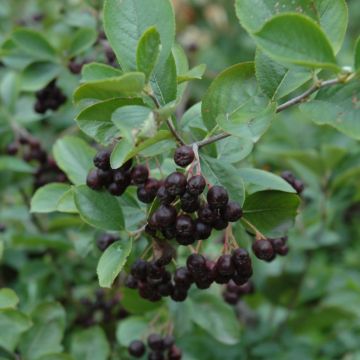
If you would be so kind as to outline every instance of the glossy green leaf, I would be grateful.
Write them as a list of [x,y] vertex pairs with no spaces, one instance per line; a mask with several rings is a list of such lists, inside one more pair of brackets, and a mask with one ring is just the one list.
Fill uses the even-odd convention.
[[359,36],[356,42],[355,47],[355,58],[354,63],[355,69],[356,71],[360,71],[360,36]]
[[[235,4],[237,16],[238,16],[242,25],[248,32],[253,33],[259,30],[265,22],[275,15],[283,13],[296,13],[303,14],[311,18],[319,24],[324,31],[331,42],[335,52],[339,51],[341,47],[347,27],[348,15],[347,6],[344,0],[294,0],[290,1],[286,0],[256,0],[255,4],[253,0],[236,0]],[[256,15],[254,15],[254,4],[256,7]]]
[[314,100],[304,104],[300,105],[300,110],[305,116],[319,125],[328,125],[333,127],[339,131],[356,140],[360,140],[360,121],[359,123],[360,113],[359,101],[360,93],[360,85],[359,81],[355,80],[345,85],[341,84],[330,88],[325,88],[320,90]]
[[85,330],[82,330],[74,334],[72,338],[71,345],[71,353],[75,359],[88,360],[108,360],[110,353],[110,346],[107,339],[105,334],[101,327],[96,326]]
[[21,81],[21,86],[22,90],[27,91],[36,91],[42,89],[56,77],[58,76],[61,70],[60,66],[51,62],[36,62],[31,64],[25,68],[22,74]]
[[218,159],[222,162],[236,163],[239,162],[248,156],[252,152],[254,145],[252,140],[247,138],[242,138],[234,136],[230,136],[224,141],[218,141],[216,145],[217,145]]
[[145,30],[152,26],[156,26],[159,33],[162,46],[159,59],[159,63],[164,63],[168,57],[171,51],[175,36],[175,21],[172,7],[169,0],[106,0],[104,7],[104,25],[106,34],[121,66],[125,71],[134,70],[136,67],[136,52],[139,40]]
[[125,140],[121,140],[115,147],[112,152],[111,157],[111,167],[115,169],[119,168],[123,164],[128,160],[132,158],[141,152],[149,147],[158,143],[163,140],[172,138],[172,134],[166,130],[160,130],[155,136],[142,142],[135,147],[132,147],[130,142]]
[[35,234],[37,235],[25,234],[16,234],[12,236],[12,243],[14,247],[25,249],[35,250],[40,249],[40,250],[47,249],[54,249],[63,251],[67,251],[72,249],[72,245],[68,239],[62,236],[49,234],[50,235]]
[[112,66],[100,63],[93,62],[88,64],[84,65],[82,69],[82,81],[85,82],[91,81],[102,80],[107,78],[118,77],[122,75],[122,71],[120,69],[112,67]]
[[135,98],[133,99],[112,99],[96,103],[82,110],[76,119],[77,122],[82,131],[99,142],[104,145],[109,145],[116,137],[120,136],[120,133],[112,121],[111,122],[112,116],[115,110],[123,106],[132,105],[141,105],[143,100]]
[[89,48],[93,45],[97,38],[97,33],[94,29],[90,28],[80,28],[73,36],[70,42],[68,52],[68,58],[72,58],[80,54]]
[[244,201],[245,197],[245,189],[243,181],[241,177],[239,169],[236,169],[233,165],[225,163],[219,160],[215,159],[202,155],[201,158],[202,174],[211,185],[220,185],[226,188],[231,195],[231,199],[237,202],[242,205]]
[[75,204],[74,193],[73,189],[71,188],[63,194],[58,201],[57,206],[57,211],[67,213],[78,213],[78,211]]
[[[287,233],[286,232],[293,224],[300,201],[298,196],[294,194],[278,191],[259,191],[247,197],[246,198],[243,208],[244,214],[243,218],[257,228],[260,232],[269,237],[282,236]],[[253,231],[251,227],[249,231]]]
[[22,28],[15,31],[12,36],[13,41],[24,51],[28,54],[38,59],[51,60],[55,60],[56,56],[55,50],[47,40],[42,34],[34,30]]
[[318,25],[312,20],[304,15],[296,14],[283,14],[275,16],[265,23],[263,27],[254,34],[257,44],[263,51],[276,60],[312,68],[327,68],[338,72],[339,68],[336,64],[336,60],[331,45],[326,36]]
[[79,138],[71,136],[67,136],[58,140],[53,147],[53,151],[56,162],[61,169],[66,173],[69,178],[75,185],[84,184],[86,183],[86,178],[89,172],[93,167],[93,158],[96,153],[95,149],[91,148],[85,141]]
[[132,316],[119,322],[116,332],[116,338],[118,343],[124,347],[128,347],[133,340],[137,340],[146,334],[148,330],[148,323],[145,319],[136,316]]
[[241,338],[241,332],[240,323],[233,314],[233,309],[220,298],[214,295],[201,292],[197,292],[195,296],[191,299],[192,303],[191,312],[193,322],[199,326],[211,336],[221,343],[230,345],[237,344]]
[[280,177],[270,172],[264,171],[259,169],[249,168],[240,168],[239,173],[245,184],[247,192],[255,192],[265,190],[277,190],[292,193],[297,193],[294,189],[290,184]]
[[148,81],[155,67],[157,61],[160,54],[161,46],[160,39],[160,35],[155,26],[152,26],[143,33],[139,40],[137,48],[136,55],[137,70],[145,74],[146,78],[146,81]]
[[0,156],[0,171],[9,171],[14,172],[27,173],[31,174],[35,171],[34,167],[33,167],[24,161],[18,158],[16,158],[9,156]]
[[17,73],[12,71],[8,71],[2,78],[0,84],[0,98],[4,105],[12,112],[14,111],[19,95],[21,87],[20,77]]
[[64,194],[70,189],[70,185],[59,183],[52,183],[44,186],[38,189],[33,196],[31,200],[31,212],[36,213],[47,213],[57,211],[58,203]]
[[0,309],[12,308],[16,308],[17,304],[19,303],[19,299],[15,292],[11,289],[7,288],[3,288],[1,289],[0,290]]
[[119,201],[112,195],[106,192],[99,192],[92,190],[85,185],[82,185],[74,188],[75,196],[75,203],[82,219],[87,223],[97,228],[111,231],[122,230],[124,227],[124,220],[122,210]]
[[181,74],[177,76],[177,80],[178,84],[189,81],[198,79],[202,79],[203,76],[206,70],[206,65],[204,64],[200,64],[183,74]]
[[131,238],[127,239],[121,239],[113,244],[105,250],[100,259],[97,266],[97,273],[99,281],[99,286],[107,288],[111,288],[112,285],[115,279],[119,274],[124,266],[131,251],[132,247],[132,239]]
[[289,94],[311,79],[312,76],[311,71],[299,68],[288,68],[274,61],[258,49],[256,53],[255,62],[256,77],[263,92],[271,99],[279,99]]
[[79,86],[75,91],[73,97],[75,102],[85,99],[106,100],[111,98],[120,97],[134,97],[140,95],[145,85],[145,78],[144,74],[137,72],[130,73],[127,73],[122,76],[87,82]]

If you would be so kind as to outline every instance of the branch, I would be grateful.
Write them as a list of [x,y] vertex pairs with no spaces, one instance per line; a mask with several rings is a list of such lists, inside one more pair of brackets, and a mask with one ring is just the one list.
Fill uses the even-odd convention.
[[[345,83],[352,79],[353,75],[349,74],[344,78],[338,78],[325,81],[318,81],[311,87],[303,93],[292,99],[278,106],[276,110],[276,113],[283,111],[292,106],[302,102],[308,98],[312,94],[322,88],[335,85],[342,83]],[[198,145],[199,149],[204,146],[218,141],[231,136],[231,133],[224,132],[200,141],[195,143]]]

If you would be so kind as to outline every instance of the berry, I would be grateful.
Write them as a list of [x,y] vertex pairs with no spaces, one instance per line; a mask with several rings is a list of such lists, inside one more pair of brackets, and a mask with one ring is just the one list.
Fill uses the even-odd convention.
[[229,222],[233,222],[237,221],[241,218],[243,213],[241,208],[239,204],[238,203],[233,201],[229,201],[224,209],[221,213],[223,219]]
[[195,155],[193,150],[192,147],[184,145],[176,149],[174,156],[174,161],[177,165],[181,167],[185,167],[193,162]]
[[143,280],[146,278],[147,274],[147,270],[148,266],[147,267],[147,262],[141,259],[137,259],[133,264],[131,267],[131,275],[133,275],[136,279]]
[[13,142],[8,145],[6,149],[6,153],[9,155],[16,155],[19,150],[19,147],[17,143],[15,142]]
[[176,302],[180,302],[185,301],[185,298],[186,300],[188,293],[187,295],[187,290],[181,287],[175,287],[172,294],[171,295],[171,299]]
[[239,248],[232,250],[232,262],[235,268],[236,269],[240,269],[240,270],[245,266],[251,265],[251,259],[248,252],[245,249]]
[[221,230],[225,229],[228,225],[228,222],[219,216],[216,216],[215,220],[212,222],[212,226],[217,230]]
[[96,169],[94,169],[90,171],[87,177],[86,182],[87,186],[94,190],[99,190],[103,187],[103,183]]
[[139,184],[144,184],[147,180],[149,176],[149,171],[147,167],[143,165],[135,165],[131,171],[131,178],[134,184],[141,185]]
[[181,236],[192,236],[194,232],[195,228],[194,223],[191,217],[187,215],[181,215],[176,218],[175,228],[176,227],[177,234]]
[[273,247],[271,243],[268,239],[260,239],[262,240],[257,240],[253,243],[252,248],[254,253],[256,257],[262,260],[268,261],[272,261],[275,257],[275,252]]
[[177,172],[174,172],[168,176],[165,181],[165,187],[169,194],[174,196],[181,195],[185,192],[187,184],[186,176],[181,173]]
[[175,338],[171,335],[166,335],[168,336],[165,336],[163,340],[164,348],[164,349],[168,349],[172,347],[173,346],[175,342]]
[[156,219],[158,223],[161,227],[169,227],[169,226],[174,224],[176,220],[177,213],[175,208],[173,206],[169,205],[161,205],[156,211]]
[[204,204],[197,212],[199,220],[200,220],[204,223],[208,224],[212,224],[216,217],[216,215],[213,211],[208,204]]
[[112,171],[108,170],[107,171],[99,169],[96,169],[98,175],[104,185],[110,185],[112,183],[113,179],[113,175]]
[[287,255],[289,251],[289,247],[287,245],[283,245],[283,246],[277,249],[276,252],[278,255],[283,256]]
[[191,285],[192,281],[192,277],[187,267],[180,267],[180,268],[176,269],[174,276],[174,281],[176,285],[180,287],[189,288]]
[[132,165],[133,161],[134,160],[130,159],[124,163],[120,168],[119,170],[123,171],[127,171],[130,170],[130,169]]
[[149,195],[151,195],[152,200],[154,200],[158,191],[160,186],[161,186],[161,182],[153,178],[149,178],[145,183],[144,186]]
[[176,240],[180,245],[184,245],[185,246],[193,244],[195,241],[195,237],[193,235],[187,234],[177,234],[176,236]]
[[207,195],[207,199],[209,206],[213,209],[218,209],[222,208],[228,204],[229,198],[227,191],[223,187],[214,185],[210,190],[209,190]]
[[200,203],[198,197],[190,194],[191,193],[185,192],[181,198],[181,209],[184,211],[188,213],[190,213],[194,212],[199,209],[200,205]]
[[238,294],[234,293],[235,292],[231,292],[225,291],[223,295],[224,299],[228,304],[232,305],[236,305],[239,300],[239,298]]
[[197,254],[191,254],[187,259],[187,268],[192,275],[197,275],[206,273],[207,270],[206,265],[206,260],[203,255]]
[[97,239],[97,245],[99,249],[99,250],[104,251],[111,245],[115,242],[119,240],[120,239],[116,236],[112,234],[105,234],[107,233],[100,235]]
[[170,195],[166,189],[165,186],[161,186],[158,191],[157,193],[157,197],[160,201],[161,203],[165,204],[169,204],[173,202],[176,198],[176,196]]
[[146,348],[145,350],[145,345],[142,341],[136,340],[135,340],[131,342],[128,348],[128,351],[130,355],[135,357],[138,358],[142,357],[144,355]]
[[195,239],[200,240],[204,240],[209,238],[211,234],[212,229],[210,225],[208,224],[206,224],[197,219],[195,222]]
[[168,353],[168,360],[181,360],[182,356],[182,352],[179,348],[174,345],[173,345]]
[[206,182],[203,176],[201,175],[197,175],[193,176],[188,180],[187,189],[188,192],[193,195],[199,195],[204,191],[206,184]]
[[164,349],[164,345],[162,336],[158,334],[152,334],[148,336],[147,341],[149,348],[155,351],[161,351]]
[[131,289],[136,289],[138,287],[138,283],[136,279],[133,276],[129,275],[126,280],[126,284],[125,282],[126,287],[127,287]]
[[216,264],[216,270],[220,275],[225,276],[229,276],[233,275],[235,269],[232,263],[232,260],[231,255],[226,254],[219,257]]
[[137,190],[137,196],[139,200],[140,201],[144,203],[148,204],[152,203],[155,197],[156,196],[153,196],[152,192],[147,190],[145,186],[139,186]]
[[169,240],[174,239],[176,236],[176,228],[174,227],[167,227],[163,229],[162,228],[162,233],[165,238]]
[[113,181],[120,186],[125,187],[129,186],[131,181],[130,175],[128,172],[120,170],[116,170],[112,175],[113,177]]
[[296,179],[292,185],[298,194],[301,194],[303,192],[304,188],[305,187],[303,182],[300,180]]
[[103,170],[109,170],[110,168],[110,158],[111,152],[108,150],[100,150],[95,156],[93,161],[95,166],[96,167]]
[[126,188],[125,186],[122,186],[114,182],[110,184],[107,189],[108,189],[109,193],[115,196],[120,196],[125,192]]

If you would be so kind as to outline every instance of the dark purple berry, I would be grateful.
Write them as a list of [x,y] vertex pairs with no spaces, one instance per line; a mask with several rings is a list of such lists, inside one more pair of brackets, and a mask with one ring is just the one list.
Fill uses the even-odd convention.
[[239,204],[237,202],[233,201],[229,201],[224,209],[222,210],[221,214],[224,220],[228,221],[229,222],[233,222],[237,221],[241,218],[243,213],[241,208]]
[[181,209],[186,212],[189,213],[195,212],[195,211],[199,209],[200,205],[200,203],[198,197],[191,194],[187,192],[185,192],[181,198]]
[[164,345],[164,349],[168,349],[172,347],[173,346],[175,342],[175,338],[171,335],[168,335],[164,337],[163,341]]
[[191,254],[187,259],[187,268],[192,276],[206,273],[207,269],[206,265],[206,261],[205,257],[199,254]]
[[144,203],[148,204],[152,203],[155,197],[156,196],[153,196],[152,192],[147,190],[145,187],[146,186],[139,186],[137,190],[137,196],[139,200],[140,201]]
[[176,198],[176,196],[172,195],[169,194],[165,187],[166,186],[161,186],[158,191],[157,193],[157,197],[160,201],[161,203],[165,204],[169,204],[173,202]]
[[156,219],[158,223],[160,226],[165,228],[170,226],[174,224],[177,219],[176,217],[177,215],[176,209],[173,206],[169,205],[161,205],[156,211]]
[[216,270],[220,275],[225,276],[232,276],[235,270],[233,265],[231,255],[226,254],[219,257],[216,264]]
[[150,348],[151,349],[155,351],[161,351],[164,349],[164,345],[162,336],[158,334],[150,334],[147,339],[147,343]]
[[185,167],[192,163],[195,157],[194,151],[193,151],[192,147],[184,145],[176,149],[174,156],[174,161],[177,165],[181,167]]
[[147,275],[148,265],[146,261],[142,259],[137,259],[133,264],[131,267],[131,275],[133,275],[136,279],[141,280],[142,280],[146,279]]
[[130,355],[134,357],[139,358],[143,356],[146,350],[145,348],[145,344],[141,341],[137,340],[135,340],[131,342],[128,348],[128,351]]
[[19,145],[15,142],[13,142],[8,145],[6,149],[6,153],[9,155],[16,155],[19,150]]
[[175,238],[177,233],[176,232],[176,228],[174,227],[165,227],[167,228],[163,228],[162,231],[163,236],[167,239],[170,240]]
[[187,189],[188,192],[193,195],[199,195],[204,191],[206,184],[206,182],[203,176],[201,175],[197,175],[193,176],[188,180]]
[[176,286],[174,289],[172,294],[171,295],[171,299],[176,302],[181,302],[186,300],[188,293],[187,295],[187,291],[185,288],[179,287]]
[[261,239],[255,241],[252,246],[253,251],[256,257],[262,260],[268,261],[268,262],[273,260],[275,258],[276,254],[273,247],[271,243],[268,239]]
[[138,283],[136,279],[133,276],[129,275],[126,280],[126,284],[125,282],[126,287],[127,287],[131,289],[136,289],[138,287]]
[[137,165],[133,167],[131,171],[131,178],[134,184],[141,185],[139,184],[144,184],[147,180],[149,176],[149,171],[147,167],[143,165]]
[[276,252],[278,255],[283,256],[287,255],[289,251],[289,247],[287,245],[283,245],[283,246],[277,249]]
[[110,157],[111,153],[109,150],[103,149],[105,150],[100,150],[95,156],[93,161],[95,166],[96,167],[103,170],[109,170],[110,168]]
[[190,245],[194,243],[196,239],[195,238],[193,235],[189,234],[185,233],[187,234],[177,234],[176,237],[176,241],[181,245],[185,246]]
[[169,194],[174,196],[181,195],[185,192],[187,184],[187,182],[186,178],[184,174],[178,172],[174,172],[167,177],[165,181],[165,187]]
[[211,234],[212,228],[209,224],[204,223],[198,219],[195,222],[195,239],[200,240],[204,240],[209,238]]
[[223,293],[223,297],[226,302],[231,305],[236,305],[238,303],[239,299],[239,295],[233,292],[224,291],[226,292]]
[[173,345],[169,351],[168,354],[168,360],[181,360],[182,356],[182,352],[179,348],[174,345]]
[[221,186],[214,185],[208,192],[207,197],[207,199],[208,203],[211,208],[216,209],[220,209],[226,206],[229,200],[228,191],[227,193],[226,189]]
[[92,169],[87,176],[86,183],[88,187],[94,190],[99,190],[103,187],[103,183],[101,179],[98,174],[97,170],[96,169]]
[[99,249],[99,250],[104,251],[111,245],[115,242],[119,240],[119,238],[115,235],[106,233],[101,235],[97,238],[97,245]]
[[228,227],[228,222],[219,216],[216,216],[215,220],[212,223],[213,228],[217,230],[223,230]]
[[113,181],[113,174],[111,170],[106,170],[96,169],[98,175],[104,185],[110,185]]
[[175,225],[176,229],[178,235],[185,236],[193,235],[194,233],[195,228],[194,223],[191,217],[187,215],[179,215],[176,219]]
[[174,276],[174,281],[176,285],[180,287],[189,288],[191,285],[193,279],[187,267],[181,267],[177,269],[176,270]]
[[203,222],[207,224],[212,224],[216,217],[216,215],[211,208],[210,208],[208,204],[205,204],[198,210],[197,215],[198,213],[198,218]]
[[114,182],[110,184],[107,189],[108,189],[109,193],[115,196],[120,196],[125,192],[126,188],[125,186],[122,186]]

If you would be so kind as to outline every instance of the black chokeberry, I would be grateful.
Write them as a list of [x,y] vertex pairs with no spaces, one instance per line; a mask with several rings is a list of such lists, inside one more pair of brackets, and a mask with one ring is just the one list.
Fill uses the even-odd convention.
[[94,190],[99,190],[103,187],[103,183],[97,171],[97,169],[92,169],[87,176],[86,182],[87,186]]
[[228,226],[228,222],[221,217],[217,215],[212,223],[213,228],[217,230],[223,230]]
[[237,293],[233,292],[226,291],[223,293],[223,297],[226,302],[231,305],[236,305],[238,303],[239,299],[239,295]]
[[132,264],[131,269],[131,275],[132,275],[137,279],[142,280],[146,279],[147,275],[147,273],[148,265],[146,261],[142,259],[138,259]]
[[208,204],[206,204],[201,207],[200,208],[197,213],[198,214],[198,218],[204,223],[208,224],[212,224],[215,219],[216,219],[216,215],[213,210],[212,210]]
[[110,194],[111,194],[115,196],[120,196],[125,192],[126,188],[125,186],[119,185],[118,183],[112,182],[107,188]]
[[234,201],[229,201],[225,207],[221,212],[223,219],[229,222],[233,222],[237,221],[241,218],[243,213],[242,210],[241,206],[236,202]]
[[168,360],[181,360],[182,356],[182,352],[177,346],[173,345],[169,351],[168,354]]
[[138,185],[143,184],[146,182],[149,176],[149,172],[148,168],[144,165],[137,165],[133,167],[131,171],[131,178],[134,184]]
[[176,219],[177,214],[176,210],[173,206],[164,204],[159,207],[156,211],[156,218],[159,225],[160,226],[165,228],[170,226],[174,224],[177,218]]
[[177,231],[176,233],[176,228],[173,226],[169,227],[167,227],[162,229],[162,233],[165,238],[169,240],[174,239],[176,237]]
[[137,196],[139,200],[140,201],[144,203],[148,204],[152,203],[155,197],[153,196],[152,192],[147,190],[145,186],[139,186],[137,189]]
[[173,346],[175,342],[175,338],[171,335],[166,335],[168,336],[165,336],[163,340],[164,348],[164,349],[168,349],[172,347]]
[[198,218],[195,222],[195,239],[200,240],[204,240],[209,238],[211,234],[212,228],[209,224],[204,223],[200,220]]
[[233,265],[231,255],[227,254],[223,255],[221,255],[218,259],[216,263],[216,270],[220,275],[225,276],[230,276],[234,274],[234,270],[235,270]]
[[189,178],[187,186],[187,190],[190,194],[195,195],[199,195],[204,191],[206,184],[206,182],[203,176],[201,175],[196,175]]
[[96,169],[98,175],[104,185],[110,185],[113,181],[113,174],[111,170],[106,170]]
[[9,155],[16,155],[19,150],[19,145],[15,142],[13,142],[8,145],[6,149],[6,153]]
[[176,196],[172,195],[170,195],[168,191],[166,189],[164,185],[159,188],[157,193],[157,197],[160,201],[161,203],[165,204],[169,204],[173,202],[176,198]]
[[144,187],[148,193],[152,198],[154,200],[158,191],[160,186],[161,186],[161,182],[156,179],[152,178],[147,178],[149,179],[145,182]]
[[237,248],[232,251],[232,262],[234,266],[236,269],[240,268],[240,269],[245,265],[251,264],[251,259],[249,254],[246,249],[241,248]]
[[216,209],[220,209],[226,206],[229,200],[229,198],[227,190],[221,186],[214,185],[208,192],[207,197],[207,199],[208,203],[211,208]]
[[195,195],[195,196],[187,192],[185,192],[181,197],[181,209],[185,212],[190,213],[194,212],[198,210],[200,206],[200,202],[198,196]]
[[100,150],[95,156],[93,161],[95,166],[96,167],[103,170],[109,170],[110,168],[110,157],[111,153],[109,150],[103,149],[105,150]]
[[174,281],[176,285],[180,287],[189,288],[193,280],[191,275],[187,267],[181,267],[177,269],[176,270],[174,276]]
[[191,217],[187,215],[179,215],[176,219],[175,225],[178,236],[179,235],[183,236],[194,235],[195,226],[193,221]]
[[184,287],[179,287],[175,286],[172,294],[171,295],[171,299],[176,302],[181,302],[186,300],[188,293],[187,294],[187,289],[183,288]]
[[148,346],[153,350],[156,351],[161,351],[164,349],[164,345],[162,336],[158,334],[150,334],[147,339]]
[[129,172],[121,170],[116,170],[113,172],[111,172],[113,177],[113,181],[117,184],[125,187],[129,186],[131,182],[131,178]]
[[126,284],[125,282],[126,287],[127,287],[131,289],[136,289],[138,287],[138,283],[136,279],[131,275],[129,275],[126,280]]
[[276,254],[273,247],[271,242],[267,239],[261,239],[255,241],[252,246],[253,251],[256,257],[262,260],[268,261],[272,261],[275,258]]
[[177,172],[174,172],[168,176],[165,181],[165,187],[169,194],[174,196],[181,195],[185,192],[187,184],[187,181],[185,175],[181,173]]
[[131,342],[128,348],[128,351],[130,355],[134,357],[139,358],[143,356],[146,350],[145,345],[142,341],[139,340],[135,340]]
[[193,150],[192,147],[184,145],[176,149],[174,156],[174,161],[177,165],[181,167],[185,167],[193,162],[195,155]]
[[200,254],[191,254],[187,259],[186,265],[191,275],[195,276],[206,273],[207,269],[206,265],[206,261],[205,257]]

